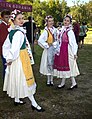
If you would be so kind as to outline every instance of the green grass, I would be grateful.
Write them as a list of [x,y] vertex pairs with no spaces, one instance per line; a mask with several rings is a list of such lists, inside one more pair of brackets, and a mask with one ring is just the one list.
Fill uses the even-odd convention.
[[92,31],[92,28],[88,28],[89,31]]
[[[27,98],[23,99],[26,101],[26,104],[22,106],[15,107],[13,104],[13,99],[9,98],[6,93],[5,94],[2,90],[3,85],[2,78],[2,67],[1,58],[0,61],[0,119],[90,119],[92,118],[92,39],[90,34],[88,32],[88,36],[85,39],[85,46],[81,49],[79,49],[78,61],[78,65],[80,70],[80,74],[82,74],[76,78],[78,85],[78,89],[72,91],[68,91],[67,88],[71,85],[71,81],[68,79],[67,79],[65,88],[61,90],[56,89],[56,86],[60,83],[60,79],[58,79],[54,78],[55,87],[47,87],[46,84],[46,76],[44,76],[39,73],[39,69],[41,56],[42,50],[39,46],[35,45],[35,51],[36,53],[34,54],[35,64],[33,67],[35,77],[37,84],[37,91],[35,97],[39,104],[44,107],[46,111],[42,113],[39,113],[35,111],[33,112],[31,108],[31,103]],[[91,44],[89,44],[89,40],[90,42]]]
[[92,44],[92,30],[89,30],[87,33],[87,37],[85,39],[85,44]]

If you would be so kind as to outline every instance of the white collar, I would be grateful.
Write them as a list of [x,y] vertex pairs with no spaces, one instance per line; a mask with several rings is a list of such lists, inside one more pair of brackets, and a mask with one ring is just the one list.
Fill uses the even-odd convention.
[[71,24],[68,26],[62,26],[62,29],[64,29],[64,31],[68,31],[73,29],[72,25]]
[[12,30],[20,29],[18,30],[22,31],[25,35],[26,31],[23,27],[18,26],[14,25],[16,26],[10,26],[8,29],[9,32]]
[[5,21],[1,21],[6,25],[8,25]]
[[[54,34],[56,28],[53,26],[54,27],[50,27],[49,29],[52,34]],[[46,25],[45,30],[48,30],[48,27]]]
[[59,31],[59,40],[63,39],[62,38],[62,36],[65,31],[69,31],[73,29],[72,25],[71,24],[68,26],[62,26],[62,27]]

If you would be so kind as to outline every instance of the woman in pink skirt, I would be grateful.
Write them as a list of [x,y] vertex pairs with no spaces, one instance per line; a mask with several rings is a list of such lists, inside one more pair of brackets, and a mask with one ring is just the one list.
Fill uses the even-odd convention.
[[55,56],[54,63],[54,76],[57,76],[57,78],[62,78],[61,84],[57,86],[59,87],[57,88],[64,88],[65,86],[65,79],[67,78],[71,78],[72,84],[70,88],[69,89],[71,90],[75,88],[77,88],[77,84],[75,80],[75,78],[78,74],[79,76],[79,72],[76,61],[77,57],[77,51],[78,47],[76,41],[74,33],[72,29],[72,19],[70,15],[66,15],[64,19],[64,25],[61,29],[58,37],[59,42],[59,46],[58,51]]

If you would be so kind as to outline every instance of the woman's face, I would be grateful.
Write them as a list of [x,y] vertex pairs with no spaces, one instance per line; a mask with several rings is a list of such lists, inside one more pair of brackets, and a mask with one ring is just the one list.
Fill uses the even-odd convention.
[[14,24],[18,26],[23,26],[24,21],[23,16],[22,14],[18,14],[14,21]]
[[67,16],[64,20],[64,26],[70,26],[68,25],[72,22],[70,22],[70,18],[68,17]]
[[54,21],[53,18],[49,18],[47,22],[47,26],[50,27],[52,27],[54,25]]

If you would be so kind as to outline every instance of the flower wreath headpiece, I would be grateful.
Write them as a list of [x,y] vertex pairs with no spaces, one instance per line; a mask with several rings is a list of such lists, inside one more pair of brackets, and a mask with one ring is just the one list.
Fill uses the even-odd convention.
[[10,19],[14,21],[14,20],[18,14],[23,13],[19,10],[15,9],[15,10],[11,12]]

